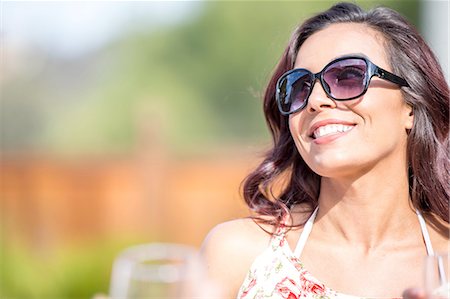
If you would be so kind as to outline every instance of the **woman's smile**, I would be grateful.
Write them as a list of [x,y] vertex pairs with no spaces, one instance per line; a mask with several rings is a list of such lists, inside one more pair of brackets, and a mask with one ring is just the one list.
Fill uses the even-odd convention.
[[356,124],[348,121],[337,119],[325,119],[313,123],[311,127],[308,132],[308,136],[312,139],[313,143],[318,144],[323,144],[328,143],[336,139],[344,136],[354,128]]
[[316,139],[326,136],[342,133],[346,132],[352,129],[354,127],[352,126],[345,125],[339,124],[327,124],[329,125],[322,126],[316,129],[313,133],[313,138]]

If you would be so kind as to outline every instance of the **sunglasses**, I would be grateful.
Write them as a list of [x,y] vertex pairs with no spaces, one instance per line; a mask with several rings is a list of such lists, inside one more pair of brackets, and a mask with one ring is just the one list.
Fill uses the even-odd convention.
[[366,93],[372,77],[375,76],[401,86],[410,87],[406,80],[391,73],[377,66],[366,57],[352,56],[345,56],[334,60],[327,64],[320,72],[315,74],[306,69],[299,68],[291,70],[282,75],[277,82],[276,98],[280,112],[284,115],[288,115],[301,110],[306,106],[310,95],[318,78],[325,92],[329,98],[340,101],[352,100],[361,96]]

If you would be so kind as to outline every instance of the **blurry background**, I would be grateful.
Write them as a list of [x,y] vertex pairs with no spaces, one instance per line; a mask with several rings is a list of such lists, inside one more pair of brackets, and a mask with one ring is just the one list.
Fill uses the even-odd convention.
[[[220,222],[248,214],[240,195],[240,183],[258,162],[270,145],[260,101],[264,87],[295,25],[315,12],[328,8],[333,1],[302,2],[1,2],[0,185],[1,254],[0,259],[0,298],[90,298],[94,293],[107,292],[113,258],[126,246],[157,241],[177,242],[199,247],[208,230]],[[435,49],[448,73],[448,1],[356,1],[366,8],[381,4],[397,9],[419,27]]]

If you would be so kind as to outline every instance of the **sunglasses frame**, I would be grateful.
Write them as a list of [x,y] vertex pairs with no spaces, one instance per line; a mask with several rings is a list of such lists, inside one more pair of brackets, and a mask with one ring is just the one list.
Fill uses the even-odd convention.
[[[375,76],[404,87],[409,87],[408,81],[392,73],[387,71],[371,62],[367,57],[351,55],[349,56],[344,56],[333,60],[324,66],[321,71],[315,74],[308,70],[303,68],[298,68],[285,72],[278,80],[276,86],[276,99],[280,113],[284,115],[287,115],[295,113],[307,106],[309,98],[317,80],[319,80],[323,89],[329,98],[339,101],[345,101],[355,99],[364,95],[367,91],[372,77]],[[365,74],[365,85],[363,91],[358,95],[353,97],[341,99],[332,96],[328,85],[323,78],[323,73],[328,67],[337,62],[350,59],[356,59],[363,60],[366,64],[367,68]],[[313,78],[311,87],[303,105],[292,111],[286,112],[282,110],[281,100],[281,85],[290,75],[303,72]]]

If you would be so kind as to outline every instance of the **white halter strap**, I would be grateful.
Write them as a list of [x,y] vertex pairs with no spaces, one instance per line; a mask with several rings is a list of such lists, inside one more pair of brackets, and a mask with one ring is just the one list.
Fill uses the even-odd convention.
[[309,236],[318,211],[318,207],[317,207],[312,214],[305,224],[305,225],[300,237],[294,252],[294,256],[299,257],[300,257],[307,240]]
[[434,255],[434,251],[432,247],[432,245],[427,227],[424,219],[422,215],[419,210],[416,210],[416,214],[417,214],[421,229],[427,252],[427,253],[429,256]]

